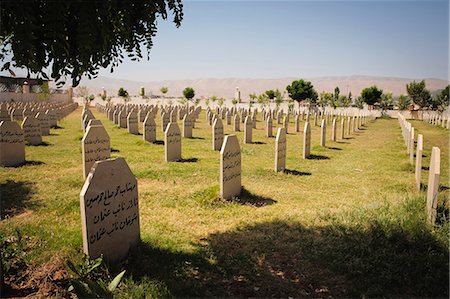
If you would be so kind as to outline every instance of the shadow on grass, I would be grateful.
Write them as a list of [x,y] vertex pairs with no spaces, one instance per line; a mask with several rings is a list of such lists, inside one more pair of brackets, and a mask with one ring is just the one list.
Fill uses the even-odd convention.
[[346,140],[355,139],[355,137],[345,137],[344,139]]
[[27,146],[36,147],[45,147],[54,145],[46,141],[43,141],[39,144],[35,145],[28,143],[27,142]]
[[253,144],[262,145],[262,144],[266,144],[266,142],[256,141],[251,143]]
[[238,227],[234,230],[212,234],[194,244],[195,249],[186,254],[175,247],[171,250],[158,248],[147,243],[141,243],[129,257],[126,267],[128,276],[135,282],[122,285],[121,290],[126,291],[129,296],[139,297],[146,292],[154,292],[152,297],[230,297],[234,298],[253,297],[261,298],[292,297],[448,297],[449,292],[448,253],[446,246],[437,240],[429,228],[423,229],[424,222],[412,227],[405,228],[395,222],[382,224],[375,221],[363,226],[351,226],[340,224],[330,224],[326,226],[305,226],[300,223],[277,220]]
[[301,172],[296,170],[286,169],[283,171],[285,174],[297,176],[309,176],[312,174],[309,172]]
[[190,158],[184,159],[184,158],[182,159],[177,161],[177,162],[182,163],[194,163],[198,161],[198,158]]
[[111,147],[111,152],[120,152],[120,150],[116,149]]
[[187,139],[192,139],[205,140],[205,138],[201,137],[192,137]]
[[310,160],[326,160],[330,159],[329,157],[321,155],[317,155],[309,154],[311,155],[307,158]]
[[245,205],[250,205],[256,207],[262,207],[273,204],[277,202],[271,198],[255,194],[251,192],[244,187],[243,188],[242,186],[241,193],[238,198],[233,199],[233,203],[234,202]]
[[334,147],[326,147],[327,149],[336,150],[342,150],[342,148]]
[[51,133],[48,135],[46,136],[58,136],[61,134]]
[[155,140],[157,141],[153,142],[153,144],[160,145],[164,145],[164,141],[162,140]]
[[0,209],[0,219],[4,219],[8,217],[12,217],[22,212],[26,209],[34,208],[37,204],[30,202],[31,198],[34,193],[34,183],[27,181],[18,181],[8,180],[0,184],[0,196],[1,200]]
[[[337,141],[336,142],[336,143],[341,144],[351,144],[349,142]],[[345,139],[345,138],[344,137],[344,139]]]
[[429,168],[428,166],[427,166],[422,166],[422,170],[427,170],[428,172]]
[[444,185],[440,185],[438,189],[439,192],[442,192],[450,189],[450,187]]
[[52,127],[54,129],[64,129],[64,127],[57,125]]

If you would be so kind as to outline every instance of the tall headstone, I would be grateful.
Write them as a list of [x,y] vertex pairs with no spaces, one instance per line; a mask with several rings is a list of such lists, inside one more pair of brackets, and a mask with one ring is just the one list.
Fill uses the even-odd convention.
[[252,122],[250,116],[246,116],[244,123],[244,144],[248,144],[252,143],[252,128],[253,130]]
[[0,121],[0,166],[19,166],[25,162],[25,150],[24,135],[23,131],[17,122],[13,122],[8,120],[9,121]]
[[320,146],[325,147],[326,145],[326,126],[325,119],[322,119],[321,124],[321,129],[320,142]]
[[237,113],[234,117],[234,132],[239,132],[240,130],[240,119],[238,114]]
[[286,129],[284,128],[278,128],[275,145],[275,166],[274,168],[275,172],[284,171],[284,170],[286,166]]
[[46,136],[50,135],[50,128],[47,115],[46,114],[42,112],[38,112],[36,115],[36,120],[37,118],[40,123],[41,131],[42,136]]
[[429,171],[428,183],[427,198],[427,207],[428,223],[434,224],[436,220],[437,212],[438,197],[440,177],[440,149],[437,147],[433,147],[432,150]]
[[163,132],[165,132],[166,128],[170,121],[170,117],[168,112],[163,112],[161,116],[161,127]]
[[351,122],[351,117],[347,117],[347,136],[349,136],[351,132],[351,125],[352,127]]
[[127,124],[128,132],[131,134],[139,135],[139,126],[138,115],[136,111],[135,110],[131,110],[133,111],[130,111],[127,117]]
[[334,117],[332,123],[331,139],[332,141],[336,141],[336,120]]
[[311,140],[311,130],[309,122],[305,122],[304,130],[303,143],[303,159],[305,159],[309,158],[310,154]]
[[422,164],[423,144],[423,136],[422,134],[418,134],[416,153],[415,173],[416,187],[418,191],[420,191],[421,183],[421,172]]
[[220,151],[221,147],[223,143],[224,135],[224,130],[222,122],[220,118],[218,116],[213,123],[212,132],[212,149],[215,150]]
[[193,121],[191,115],[192,114],[186,113],[183,118],[183,137],[186,138],[192,138],[193,125]]
[[340,139],[344,139],[345,124],[345,120],[342,116],[341,121],[340,135]]
[[231,111],[227,111],[226,114],[226,123],[227,125],[231,125],[231,121],[232,115]]
[[410,165],[414,165],[414,148],[415,140],[414,142],[415,132],[414,127],[411,127],[410,133],[409,144],[408,146],[410,147],[409,154]]
[[266,137],[273,137],[273,124],[271,115],[268,115],[266,121]]
[[286,134],[288,134],[289,120],[288,115],[286,115],[283,120],[283,127],[285,128],[286,132]]
[[126,109],[123,109],[119,112],[118,117],[118,124],[120,128],[127,128],[127,113]]
[[165,132],[165,160],[166,162],[177,161],[181,160],[181,133],[179,127],[177,123],[172,123],[172,122],[167,125]]
[[137,181],[123,157],[95,162],[90,173],[86,179],[80,194],[80,206],[82,225],[83,247],[84,253],[93,259],[102,255],[107,262],[112,263],[119,261],[127,256],[128,251],[136,246],[140,239],[138,188]]
[[25,118],[22,123],[22,127],[25,141],[32,145],[38,145],[42,143],[42,135],[39,120],[34,117],[25,117]]
[[300,115],[298,114],[296,114],[294,118],[295,124],[295,132],[300,132]]
[[241,191],[241,156],[239,143],[236,135],[226,135],[220,152],[220,196],[224,199],[231,199],[240,195]]
[[103,126],[89,126],[82,140],[82,149],[83,171],[84,178],[86,178],[95,162],[98,161],[105,160],[110,158],[110,152],[111,152],[109,135],[108,134]]
[[143,138],[145,141],[153,143],[156,142],[156,123],[154,119],[154,115],[150,111],[146,116],[143,123]]

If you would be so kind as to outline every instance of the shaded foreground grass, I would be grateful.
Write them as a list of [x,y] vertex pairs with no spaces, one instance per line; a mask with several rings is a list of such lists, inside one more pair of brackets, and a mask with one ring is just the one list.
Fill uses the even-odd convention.
[[[397,120],[379,119],[343,140],[331,143],[329,130],[326,148],[319,147],[319,128],[312,126],[312,159],[301,160],[302,134],[293,132],[293,123],[287,138],[287,172],[273,173],[275,139],[264,137],[263,123],[259,120],[253,134],[255,144],[242,144],[243,132],[237,133],[242,149],[242,176],[244,191],[238,201],[223,201],[218,198],[219,184],[219,153],[211,150],[211,128],[205,122],[204,111],[194,129],[195,139],[182,139],[184,163],[164,163],[164,148],[161,143],[150,144],[114,125],[102,115],[94,112],[110,134],[113,157],[124,157],[138,179],[142,243],[124,264],[110,266],[113,273],[127,269],[126,277],[117,295],[124,297],[139,297],[145,294],[155,297],[190,297],[195,296],[254,297],[321,297],[325,296],[448,297],[448,210],[440,209],[440,225],[432,227],[424,222],[425,193],[417,194],[414,189],[414,172],[408,161]],[[12,238],[18,228],[28,241],[25,261],[27,269],[37,269],[62,258],[81,260],[81,230],[79,206],[79,193],[83,184],[81,162],[81,109],[64,119],[55,135],[43,137],[50,147],[26,147],[26,159],[43,163],[30,163],[20,168],[0,168],[2,198],[11,208],[2,208],[2,215],[7,212],[10,217],[0,222],[1,237],[5,240]],[[426,129],[425,140],[429,144],[447,138],[449,132],[423,124]],[[448,143],[442,142],[442,185],[448,186]],[[158,116],[157,140],[163,139]],[[233,133],[230,126],[225,125],[225,134]],[[424,166],[428,165],[430,157],[424,157]],[[441,193],[441,201],[448,193],[447,189]],[[426,184],[427,171],[423,170],[423,180]],[[430,154],[425,143],[425,156]]]

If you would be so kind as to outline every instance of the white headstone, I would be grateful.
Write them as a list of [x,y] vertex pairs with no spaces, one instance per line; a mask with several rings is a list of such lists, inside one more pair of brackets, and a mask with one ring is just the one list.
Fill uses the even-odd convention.
[[284,128],[278,128],[275,145],[275,172],[284,171],[286,164],[286,129]]
[[165,160],[166,162],[177,161],[181,160],[181,133],[179,127],[177,123],[169,123],[165,131]]
[[110,139],[108,134],[103,126],[89,126],[82,140],[82,152],[83,170],[83,174],[84,178],[86,178],[95,162],[98,161],[109,159],[111,150],[110,145]]
[[231,199],[240,195],[241,191],[241,156],[239,143],[236,135],[226,135],[220,153],[220,196],[225,199]]

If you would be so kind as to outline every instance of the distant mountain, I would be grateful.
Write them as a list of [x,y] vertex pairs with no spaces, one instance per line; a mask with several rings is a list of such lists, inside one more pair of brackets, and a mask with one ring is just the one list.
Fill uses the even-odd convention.
[[[195,79],[140,82],[136,81],[116,79],[104,77],[99,77],[92,80],[83,79],[80,84],[88,87],[91,93],[100,93],[102,87],[106,89],[109,95],[116,95],[119,88],[124,87],[128,91],[130,95],[138,95],[141,86],[145,88],[146,94],[161,95],[159,89],[163,86],[167,86],[169,90],[167,96],[179,97],[185,87],[190,86],[194,88],[196,94],[196,98],[207,97],[214,95],[230,99],[234,97],[236,87],[239,87],[242,99],[248,99],[249,93],[261,93],[269,89],[279,89],[284,92],[286,86],[298,78],[259,79],[241,78],[217,78]],[[406,94],[406,84],[417,79],[386,77],[362,76],[336,76],[330,77],[304,78],[311,81],[318,92],[327,91],[333,91],[336,86],[340,87],[341,94],[348,94],[349,90],[354,95],[359,95],[363,88],[373,85],[377,86],[385,91],[393,92],[394,95]],[[432,91],[445,88],[450,82],[444,80],[425,77],[427,88]]]

